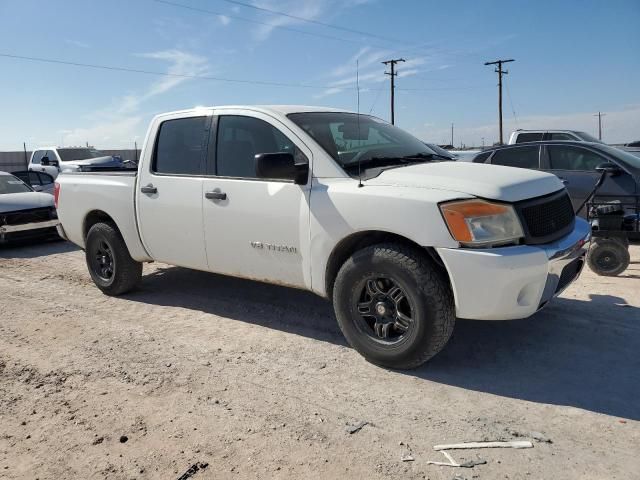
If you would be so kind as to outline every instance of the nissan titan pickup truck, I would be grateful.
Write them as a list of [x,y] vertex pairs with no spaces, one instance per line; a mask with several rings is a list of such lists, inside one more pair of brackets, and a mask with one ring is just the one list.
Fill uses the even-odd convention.
[[142,263],[152,261],[309,290],[332,301],[339,326],[350,345],[372,363],[392,368],[416,368],[442,350],[451,336],[456,318],[487,320],[528,318],[576,279],[581,271],[591,232],[587,222],[575,216],[565,188],[557,176],[524,169],[448,161],[408,133],[376,117],[326,108],[293,106],[230,106],[185,110],[156,116],[149,127],[137,171],[68,172],[58,176],[55,194],[62,234],[85,251],[89,273],[97,287],[109,296],[130,292],[142,279]]

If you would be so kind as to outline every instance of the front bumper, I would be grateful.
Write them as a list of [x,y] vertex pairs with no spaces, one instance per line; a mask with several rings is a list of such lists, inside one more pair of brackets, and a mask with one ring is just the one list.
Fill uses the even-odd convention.
[[527,245],[487,249],[439,248],[437,250],[449,273],[455,299],[456,313],[459,318],[497,320],[526,318],[544,306],[549,300],[558,295],[580,275],[591,236],[591,230],[589,224],[581,218],[576,218],[574,229],[571,233],[561,239],[551,243],[533,246]]
[[58,219],[52,219],[50,220],[13,225],[0,225],[0,243],[6,243],[4,242],[23,240],[31,237],[50,233],[49,230],[57,228],[60,223]]

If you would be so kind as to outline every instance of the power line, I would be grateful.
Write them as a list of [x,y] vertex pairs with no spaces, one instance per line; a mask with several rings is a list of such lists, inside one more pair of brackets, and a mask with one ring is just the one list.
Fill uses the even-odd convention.
[[[0,53],[0,58],[6,58],[18,60],[28,61],[86,68],[142,74],[165,77],[184,78],[211,81],[278,87],[316,89],[328,89],[335,88],[335,85],[326,85],[302,83],[290,83],[270,81],[253,80],[192,74],[184,74],[165,72],[109,65],[93,64],[49,58],[28,56],[4,53]],[[487,88],[485,87],[458,87],[446,88],[431,88],[413,89],[399,88],[396,90],[409,91],[454,90],[472,88]],[[382,91],[385,87],[381,87],[378,92]],[[349,87],[339,87],[346,90]]]
[[[154,2],[196,12],[225,17],[243,22],[261,25],[276,29],[287,31],[304,35],[348,43],[356,45],[388,50],[392,47],[386,45],[375,44],[352,39],[314,32],[307,31],[283,25],[279,25],[263,21],[240,16],[188,5],[167,0],[152,0]],[[419,59],[428,58],[438,53],[445,55],[456,57],[465,57],[480,56],[477,54],[468,54],[456,53],[438,48],[436,52],[425,53],[407,45],[404,41],[389,39],[386,37],[376,36],[374,37],[395,43],[403,43],[406,47],[391,49],[391,54],[396,54],[400,52],[417,54]],[[355,33],[371,36],[371,34],[354,30]],[[254,7],[260,10],[271,11],[260,7]],[[325,26],[324,22],[314,21],[312,23],[319,23]],[[423,44],[418,47],[425,47],[430,45]],[[292,18],[301,19],[304,17],[293,17]]]
[[401,62],[405,62],[405,58],[400,58],[396,59],[391,59],[386,61],[380,62],[386,65],[390,65],[390,72],[383,72],[387,75],[390,75],[390,79],[391,97],[390,101],[391,111],[391,124],[394,125],[395,115],[395,109],[394,105],[395,101],[395,77],[398,75],[395,71],[395,65]]
[[[355,40],[319,33],[306,31],[282,25],[278,25],[267,22],[234,15],[211,10],[187,5],[166,0],[151,0],[157,3],[168,5],[179,8],[212,15],[228,17],[228,18],[236,20],[270,27],[271,28],[283,30],[310,36],[339,41],[358,45],[362,46],[364,43],[359,40]],[[387,46],[370,45],[377,48],[388,48]]]
[[499,143],[503,145],[503,126],[502,103],[502,76],[508,74],[508,71],[503,70],[502,66],[503,64],[515,61],[514,59],[508,59],[506,60],[498,60],[490,62],[485,62],[484,66],[491,65],[498,65],[494,72],[498,73],[498,88],[499,94],[498,99],[499,121]]
[[190,74],[184,74],[154,71],[123,67],[68,61],[48,58],[24,56],[4,53],[0,53],[0,57],[47,63],[105,70],[119,71],[126,72],[160,76],[184,78],[190,78],[204,80],[248,84],[268,86],[324,89],[333,88],[329,85],[324,85],[298,84],[278,82],[229,78]]
[[505,82],[506,92],[507,90],[507,95],[511,109],[513,116],[515,122],[516,128],[519,128],[517,116],[513,105],[512,98],[510,94],[509,82]]
[[406,44],[408,42],[363,31],[337,25],[309,18],[293,15],[288,13],[251,4],[235,0],[221,0],[231,4],[237,5],[280,16],[333,29],[361,35],[373,38],[377,38],[382,40],[389,41],[396,43],[402,43]]

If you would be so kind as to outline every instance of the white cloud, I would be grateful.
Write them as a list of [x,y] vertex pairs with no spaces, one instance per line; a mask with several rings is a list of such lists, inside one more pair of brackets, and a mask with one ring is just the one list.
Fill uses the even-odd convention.
[[231,23],[231,19],[228,16],[224,15],[218,15],[217,18],[219,22],[222,26],[226,26],[230,24]]
[[[335,16],[339,12],[349,8],[358,7],[373,0],[253,0],[252,4],[257,7],[268,9],[281,12],[285,12],[290,15],[311,20],[318,20],[324,15],[330,13]],[[264,25],[258,28],[255,33],[256,39],[260,41],[266,40],[275,29],[279,27],[301,24],[308,24],[308,22],[289,17],[274,15],[272,19],[268,21],[269,25]]]
[[85,42],[71,39],[66,39],[65,42],[70,45],[81,48],[86,49],[90,48],[90,44],[89,44]]
[[166,93],[181,84],[189,80],[189,76],[206,74],[208,67],[207,60],[203,57],[175,49],[141,54],[137,56],[171,63],[166,72],[176,76],[162,77],[151,83],[145,91],[124,96],[108,107],[95,113],[92,117],[98,119],[91,127],[81,127],[66,131],[64,135],[64,143],[68,145],[81,144],[88,142],[99,147],[107,147],[116,148],[122,146],[130,147],[138,132],[145,127],[142,123],[143,117],[139,112],[141,105],[152,98]]

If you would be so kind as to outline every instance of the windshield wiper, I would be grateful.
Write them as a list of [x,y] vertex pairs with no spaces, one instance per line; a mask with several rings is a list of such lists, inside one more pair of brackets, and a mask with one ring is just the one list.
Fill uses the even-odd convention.
[[439,159],[452,160],[449,157],[435,153],[431,153],[421,152],[415,154],[404,156],[401,158],[408,159],[422,159],[426,160]]

